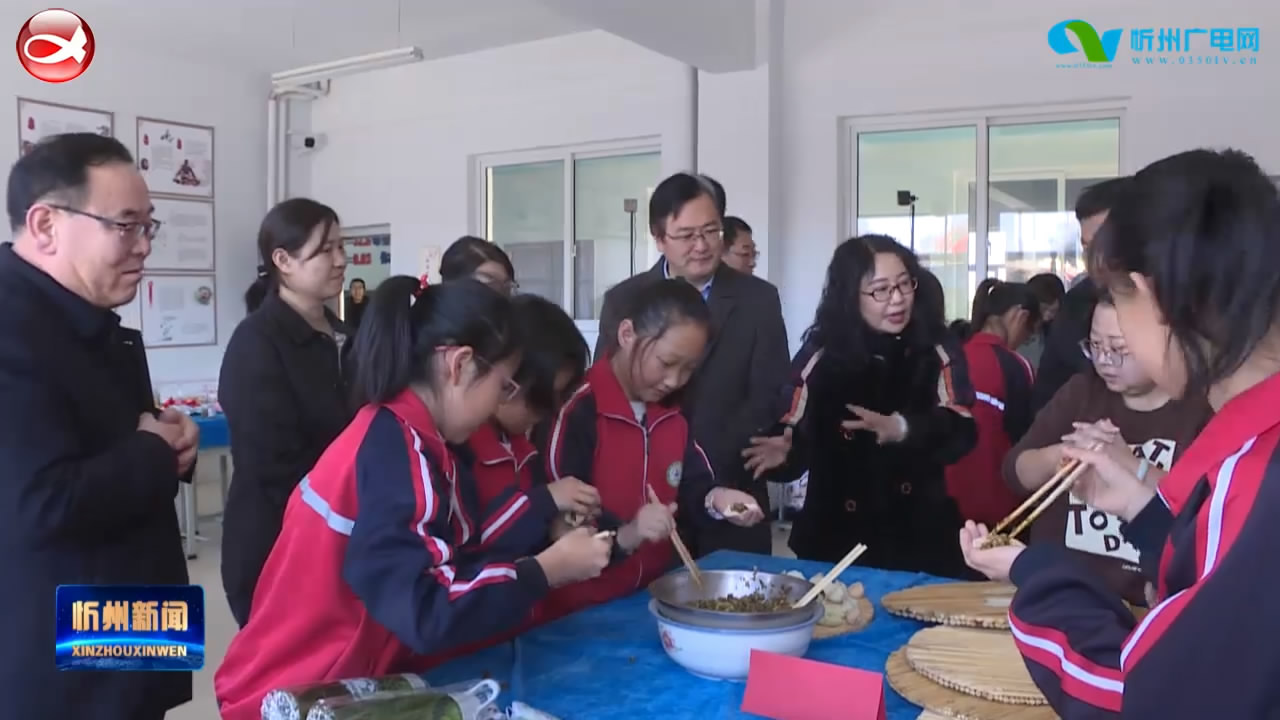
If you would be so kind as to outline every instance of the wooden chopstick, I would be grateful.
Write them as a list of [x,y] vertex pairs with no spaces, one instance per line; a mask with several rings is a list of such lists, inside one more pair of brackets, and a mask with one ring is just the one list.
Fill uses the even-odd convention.
[[1059,483],[1054,491],[1032,512],[1017,526],[1009,533],[1009,537],[1016,537],[1024,531],[1050,506],[1065,492],[1072,488],[1077,478],[1089,467],[1081,462],[1075,465],[1073,470]]
[[[688,569],[696,585],[702,589],[702,579],[701,572],[687,547],[679,535],[678,529],[673,529],[669,536],[682,562]],[[664,505],[658,497],[651,485],[646,484],[646,488],[650,502],[657,504]]]
[[996,525],[989,533],[993,535],[1001,533],[1017,520],[1021,515],[1029,509],[1067,477],[1073,473],[1081,463],[1075,459],[1063,466],[1045,483],[1033,493],[1020,505]]
[[[1035,508],[1016,526],[1006,534],[1009,539],[1015,538],[1029,527],[1044,511],[1073,486],[1075,482],[1088,466],[1081,461],[1073,460],[1060,468],[1053,476],[991,530],[981,546],[984,550],[993,547],[993,539],[1000,535],[1026,511],[1035,503]],[[1100,444],[1089,448],[1095,451],[1100,449]]]
[[803,596],[793,604],[793,608],[801,608],[807,605],[817,597],[843,572],[867,550],[867,546],[861,543],[856,546]]

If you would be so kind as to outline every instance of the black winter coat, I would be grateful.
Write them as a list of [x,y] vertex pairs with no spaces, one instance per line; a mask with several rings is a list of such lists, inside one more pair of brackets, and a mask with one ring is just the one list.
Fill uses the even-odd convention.
[[188,672],[59,672],[55,666],[54,592],[59,584],[188,584],[188,576],[174,502],[179,482],[176,453],[155,434],[136,431],[140,413],[156,410],[141,335],[135,330],[122,329],[114,312],[91,305],[15,254],[10,244],[0,245],[0,401],[0,562],[10,588],[0,600],[0,634],[6,645],[0,656],[0,694],[4,718],[126,720],[155,717],[192,698],[192,677]]
[[[789,546],[802,558],[836,562],[860,542],[869,547],[858,564],[887,569],[917,571],[955,577],[966,576],[958,544],[959,514],[945,487],[944,467],[966,455],[977,442],[977,426],[968,411],[974,395],[964,371],[963,353],[951,343],[915,350],[894,337],[875,337],[877,352],[862,369],[851,369],[808,342],[793,360],[794,378],[782,424],[793,426],[793,447],[787,464],[773,479],[787,482],[809,471],[805,505],[793,525]],[[879,445],[874,434],[863,430],[847,436],[840,423],[855,416],[846,408],[850,403],[884,415],[902,414],[909,432],[902,443]]]

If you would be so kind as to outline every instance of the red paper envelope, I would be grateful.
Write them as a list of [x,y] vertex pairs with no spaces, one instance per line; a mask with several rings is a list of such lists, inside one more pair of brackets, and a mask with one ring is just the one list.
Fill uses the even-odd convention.
[[828,720],[839,717],[843,720],[885,720],[883,674],[763,651],[753,650],[751,656],[748,676],[741,711],[776,720]]

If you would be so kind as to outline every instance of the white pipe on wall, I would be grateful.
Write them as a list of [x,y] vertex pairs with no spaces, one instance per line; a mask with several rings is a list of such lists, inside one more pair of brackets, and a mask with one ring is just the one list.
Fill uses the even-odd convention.
[[278,111],[278,149],[279,155],[276,166],[277,178],[276,184],[278,201],[282,201],[291,197],[289,183],[288,169],[290,162],[289,132],[290,124],[290,99],[281,97],[277,102],[279,106]]
[[279,137],[278,126],[278,101],[274,92],[269,97],[267,103],[267,187],[266,210],[270,210],[277,203],[277,184],[278,176],[277,169]]
[[689,149],[691,160],[690,168],[691,172],[697,172],[698,162],[699,107],[699,69],[691,65],[686,68],[688,75],[688,120],[690,128],[690,145]]

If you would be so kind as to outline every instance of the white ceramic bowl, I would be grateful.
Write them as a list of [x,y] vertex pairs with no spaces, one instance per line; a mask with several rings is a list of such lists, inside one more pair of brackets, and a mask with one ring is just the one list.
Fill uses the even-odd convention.
[[823,606],[821,602],[812,603],[813,612],[807,620],[790,626],[764,629],[719,628],[698,626],[665,617],[657,600],[650,600],[649,610],[656,619],[661,642],[668,656],[691,673],[702,678],[722,680],[744,680],[748,673],[751,651],[755,649],[798,657],[802,657],[809,647],[814,626],[822,616]]

